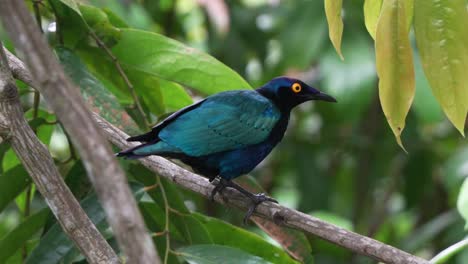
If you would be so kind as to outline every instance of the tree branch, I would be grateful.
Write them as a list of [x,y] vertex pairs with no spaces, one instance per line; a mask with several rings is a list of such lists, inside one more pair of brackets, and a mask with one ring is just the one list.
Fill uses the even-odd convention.
[[[292,209],[277,204],[269,203],[262,203],[257,208],[255,215],[284,226],[290,227],[316,236],[354,252],[358,254],[364,255],[385,263],[396,264],[428,264],[428,261],[412,255],[408,253],[370,238],[349,231]],[[142,164],[159,175],[168,179],[180,186],[200,194],[208,198],[214,186],[206,179],[200,176],[186,170],[163,158],[155,156],[151,156],[140,160]],[[103,130],[106,136],[113,144],[122,149],[129,148],[137,144],[127,142],[128,135],[111,124],[96,114],[92,115],[96,121]],[[223,195],[226,199],[215,197],[216,202],[243,209],[247,209],[250,201],[235,190],[228,188],[223,191]],[[33,84],[27,82],[30,75],[27,69],[19,66],[14,70],[19,79],[33,86]]]
[[79,93],[79,89],[74,86],[65,75],[50,48],[37,30],[37,26],[23,1],[11,0],[2,0],[0,11],[0,17],[5,28],[14,42],[17,49],[21,50],[26,56],[25,61],[31,71],[33,78],[37,84],[36,88],[40,91],[69,134],[77,150],[81,156],[89,177],[107,215],[107,219],[121,248],[128,258],[128,263],[160,263],[151,238],[147,231],[130,190],[124,173],[115,159],[110,147],[93,121]]
[[0,42],[0,89],[0,127],[4,128],[1,135],[9,141],[13,149],[31,177],[64,231],[90,263],[120,263],[119,258],[88,217],[64,182],[57,169],[50,154],[47,149],[38,139],[23,116],[23,113],[16,86],[8,66],[7,56],[3,52],[3,47]]
[[[355,233],[325,222],[298,211],[276,204],[268,202],[260,204],[257,208],[255,215],[273,221],[278,224],[296,229],[314,235],[357,253],[368,256],[376,260],[388,263],[415,264],[430,263],[425,260],[370,238]],[[144,166],[158,174],[185,188],[200,194],[208,198],[214,186],[205,178],[188,171],[163,158],[155,156],[139,159]],[[125,141],[129,136],[103,119],[98,115],[94,113],[94,118],[102,129],[109,140],[121,149],[125,149],[138,145]],[[216,201],[225,204],[246,210],[251,202],[248,199],[234,189],[228,188],[223,194],[225,199],[216,196]]]

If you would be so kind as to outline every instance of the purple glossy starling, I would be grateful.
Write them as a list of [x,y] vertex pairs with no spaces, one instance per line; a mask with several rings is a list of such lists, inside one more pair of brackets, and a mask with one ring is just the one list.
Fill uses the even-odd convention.
[[241,90],[221,92],[182,109],[174,113],[157,125],[148,133],[128,138],[127,141],[139,141],[144,143],[133,148],[121,152],[117,155],[134,159],[151,155],[156,155],[180,160],[192,167],[194,171],[207,177],[212,181],[219,176],[219,180],[211,195],[211,199],[226,187],[233,187],[251,199],[252,203],[244,219],[245,222],[254,211],[257,205],[265,201],[277,202],[263,194],[253,194],[231,181],[232,180],[253,170],[272,150],[282,139],[287,128],[291,110],[296,106],[304,102],[312,100],[320,100],[330,102],[337,102],[334,98],[296,79],[284,77],[280,77],[272,80],[263,86],[255,90]]

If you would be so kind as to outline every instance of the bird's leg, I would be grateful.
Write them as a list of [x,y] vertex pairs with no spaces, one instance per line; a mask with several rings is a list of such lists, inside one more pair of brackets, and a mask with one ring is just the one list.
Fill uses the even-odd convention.
[[216,193],[220,192],[227,187],[233,188],[237,190],[244,195],[249,198],[252,202],[243,220],[244,224],[247,224],[247,221],[260,203],[267,201],[275,203],[279,203],[274,199],[265,195],[264,193],[254,194],[250,192],[234,182],[220,177],[218,182],[215,187],[212,191],[210,196],[210,200],[213,201]]
[[265,195],[264,193],[254,194],[248,191],[239,185],[231,181],[227,181],[226,186],[231,187],[237,190],[249,198],[252,202],[243,220],[243,222],[246,226],[248,220],[255,210],[257,206],[263,202],[267,201],[275,203],[279,203],[274,199]]
[[[225,187],[230,186],[226,183],[228,183],[228,181],[222,178],[219,178],[219,182],[215,185],[215,187],[212,191],[210,196],[210,200],[213,201],[214,201],[214,196],[215,198],[216,193],[221,192]],[[214,178],[213,179],[209,181],[212,182],[213,182]]]

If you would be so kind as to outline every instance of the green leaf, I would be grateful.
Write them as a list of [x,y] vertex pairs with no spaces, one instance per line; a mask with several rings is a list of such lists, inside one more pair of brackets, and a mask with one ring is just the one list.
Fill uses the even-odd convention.
[[25,212],[26,205],[28,201],[28,194],[29,196],[29,203],[31,204],[34,199],[35,191],[36,193],[36,188],[35,184],[31,184],[31,186],[30,188],[26,188],[22,193],[15,198],[15,202],[17,206],[17,207],[22,214],[26,213]]
[[2,160],[2,168],[4,172],[15,167],[16,166],[21,164],[21,163],[15,153],[12,148],[9,148],[5,153]]
[[[165,209],[157,204],[153,202],[140,202],[139,207],[145,220],[146,225],[151,232],[162,232],[165,227]],[[169,227],[171,238],[180,241],[184,241],[185,239],[179,229],[174,225],[174,221],[170,218]]]
[[57,0],[50,0],[49,3],[54,8],[54,12],[56,17],[56,22],[59,26],[57,30],[59,31],[54,33],[46,32],[51,35],[51,38],[54,37],[57,43],[61,43],[61,39],[65,42],[63,44],[68,47],[73,47],[81,41],[86,40],[88,32],[88,29],[86,23],[83,19],[80,12],[76,2],[72,0],[67,1]]
[[[92,30],[99,38],[100,40],[108,46],[113,45],[119,40],[120,36],[120,30],[111,23],[109,19],[107,14],[102,10],[93,6],[85,5],[81,4],[79,7],[83,18],[87,26],[86,27],[90,31]],[[95,41],[94,39],[91,41]]]
[[436,124],[444,119],[443,113],[437,101],[432,92],[428,81],[424,73],[420,60],[419,54],[415,51],[414,56],[415,69],[416,83],[416,89],[414,101],[413,106],[414,112],[420,121],[426,124]]
[[376,34],[376,30],[378,21],[380,14],[382,3],[383,0],[365,0],[364,5],[364,9],[365,25],[369,33],[374,40],[375,40]]
[[[73,243],[62,230],[61,226],[57,223],[52,226],[42,238],[37,246],[30,254],[26,260],[26,264],[48,264],[59,263],[74,247]],[[83,200],[80,204],[86,213],[99,230],[104,230],[108,228],[108,225],[105,220],[105,213],[100,204],[96,195],[94,194]],[[131,183],[130,186],[134,195],[135,195],[137,200],[141,199],[143,193],[141,191],[143,186],[135,183]]]
[[343,31],[343,23],[341,15],[342,7],[342,0],[325,0],[325,11],[328,23],[329,29],[329,37],[336,51],[342,60],[344,60],[341,50],[341,43]]
[[203,94],[208,95],[227,90],[242,89],[250,88],[250,85],[240,76],[228,67],[209,55],[171,39],[158,34],[144,31],[129,29],[121,29],[121,38],[117,44],[112,47],[112,51],[125,68],[129,68],[135,71],[152,75],[155,77],[174,82],[187,86],[196,90]]
[[377,71],[379,78],[379,96],[383,111],[399,145],[404,149],[401,139],[401,134],[405,126],[405,120],[410,108],[415,92],[415,80],[412,50],[409,38],[408,17],[406,0],[384,0],[380,17],[377,26],[375,46],[376,46],[376,55]]
[[159,82],[160,86],[160,90],[164,99],[164,104],[167,112],[172,112],[178,110],[193,103],[192,98],[187,94],[182,86],[174,82],[171,82],[160,79]]
[[0,174],[0,212],[12,201],[19,195],[20,195],[27,186],[31,183],[31,179],[26,171],[22,165],[18,165],[13,168],[8,170],[4,174]]
[[266,241],[258,235],[235,226],[221,220],[196,213],[192,213],[207,229],[215,244],[233,247],[263,258],[273,263],[298,263],[289,257],[282,249],[275,246]]
[[193,245],[195,246],[182,247],[177,250],[178,255],[185,259],[189,264],[219,264],[217,263],[230,264],[244,263],[253,264],[271,264],[272,262],[267,261],[257,256],[252,255],[236,248],[226,246],[214,245]]
[[[158,186],[156,177],[158,177],[155,173],[142,166],[141,164],[130,164],[129,169],[132,173],[131,174],[135,179],[146,186],[156,186],[155,188],[151,188],[146,191],[151,198],[155,201],[161,205],[164,205],[161,191]],[[180,193],[176,187],[165,179],[160,179],[166,193],[167,198],[171,208],[175,209],[181,213],[185,214],[189,214],[190,212],[185,205],[182,197]]]
[[107,14],[109,21],[113,26],[120,28],[127,28],[129,27],[125,20],[124,20],[121,18],[116,14],[109,9],[107,8],[103,8],[102,10]]
[[441,105],[446,115],[456,128],[464,135],[464,126],[468,109],[468,75],[466,71],[468,67],[468,19],[465,0],[440,1],[434,0],[416,0],[414,24],[417,45],[420,52],[423,68],[435,96]]
[[76,1],[74,0],[58,0],[61,2],[66,5],[78,14],[81,15],[81,13],[78,5]]
[[465,227],[465,229],[468,229],[468,178],[466,178],[463,183],[461,187],[457,202],[457,207],[459,212],[466,222]]
[[129,133],[137,133],[136,125],[120,104],[114,95],[109,92],[102,83],[89,72],[78,56],[68,49],[58,47],[60,48],[56,48],[56,52],[63,67],[68,76],[72,79],[74,83],[80,87],[81,93],[85,100],[90,106],[92,110],[108,121],[116,125],[120,128]]
[[46,111],[42,109],[38,109],[37,118],[33,119],[33,109],[29,109],[25,114],[25,117],[29,120],[29,124],[34,131],[35,129],[37,137],[41,140],[40,141],[45,144],[49,146],[51,137],[53,133],[55,125],[47,124],[47,122],[52,122],[56,121],[56,116],[53,114]]
[[28,240],[42,228],[46,220],[49,211],[48,209],[44,209],[28,217],[13,230],[10,232],[0,240],[0,263],[5,263],[8,259],[10,257],[16,253],[22,246],[26,244]]
[[161,35],[150,32],[130,29],[121,29],[113,28],[105,13],[94,7],[81,5],[80,8],[83,12],[83,16],[89,26],[100,36],[113,36],[118,33],[118,37],[114,37],[112,41],[118,42],[114,45],[107,45],[112,48],[112,51],[125,69],[129,68],[134,72],[153,76],[153,77],[175,82],[192,88],[206,95],[215,93],[226,90],[241,89],[246,89],[251,87],[244,79],[231,69],[207,54],[184,45],[176,41]]

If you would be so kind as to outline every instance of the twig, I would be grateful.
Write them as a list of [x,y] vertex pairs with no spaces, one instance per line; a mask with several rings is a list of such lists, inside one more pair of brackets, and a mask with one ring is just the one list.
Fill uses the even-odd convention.
[[40,91],[67,131],[83,161],[85,168],[106,213],[108,221],[120,247],[128,259],[128,263],[151,264],[160,263],[152,239],[148,233],[127,182],[125,174],[114,157],[110,147],[93,121],[88,110],[79,93],[79,89],[74,86],[66,76],[62,68],[56,59],[50,48],[37,30],[32,17],[23,1],[9,0],[2,0],[2,8],[0,8],[0,17],[16,48],[26,54],[25,61],[31,71],[36,88]]
[[166,244],[166,246],[164,258],[164,264],[166,264],[168,260],[170,247],[170,240],[169,223],[170,217],[169,219],[170,208],[165,189],[161,182],[161,180],[159,176],[156,177],[157,181],[157,185],[159,185],[161,190],[161,194],[164,202],[165,208],[164,206],[165,212],[165,227],[163,232],[165,232]]
[[96,42],[99,47],[102,48],[111,59],[120,75],[124,81],[129,91],[130,92],[134,102],[134,105],[141,116],[147,128],[151,128],[152,126],[145,113],[142,107],[137,94],[136,93],[133,85],[130,81],[128,77],[125,73],[119,61],[112,52],[105,44],[95,33],[92,29],[89,29],[89,32],[92,37]]
[[56,167],[47,149],[38,139],[24,118],[15,83],[8,68],[3,51],[3,47],[0,42],[0,54],[2,54],[0,62],[0,127],[3,128],[1,136],[10,140],[11,146],[18,156],[60,224],[65,232],[83,254],[90,263],[120,263],[119,259],[112,249],[85,213],[64,182]]
[[40,9],[39,8],[40,4],[42,4],[42,0],[32,0],[33,3],[33,7],[36,21],[38,26],[41,33],[44,33],[42,27],[42,21],[40,13]]
[[[33,188],[33,186],[31,183],[27,185],[26,195],[24,208],[23,219],[26,219],[30,214],[30,205]],[[22,248],[22,257],[23,263],[24,263],[28,255],[28,249],[26,243]],[[33,132],[36,134],[36,133],[34,130]]]
[[[376,260],[393,264],[428,264],[428,261],[415,256],[375,240],[349,231],[292,209],[277,204],[265,203],[258,206],[255,215],[275,222],[281,225],[286,226],[314,235],[331,242],[356,253],[368,256]],[[169,161],[160,157],[153,156],[147,158],[141,159],[142,164],[159,175],[168,179],[176,184],[192,191],[200,194],[208,198],[214,188],[208,180],[184,169]],[[127,142],[128,135],[111,124],[96,114],[92,115],[110,141],[121,149],[129,148],[137,144]],[[223,191],[224,196],[228,198],[226,202],[217,195],[215,198],[217,202],[244,209],[247,209],[250,201],[236,191],[229,188]],[[16,70],[22,81],[27,82],[30,75],[27,68],[16,68]],[[171,249],[169,253],[174,253]],[[28,83],[30,86],[34,83]],[[22,65],[18,63],[14,65]]]

